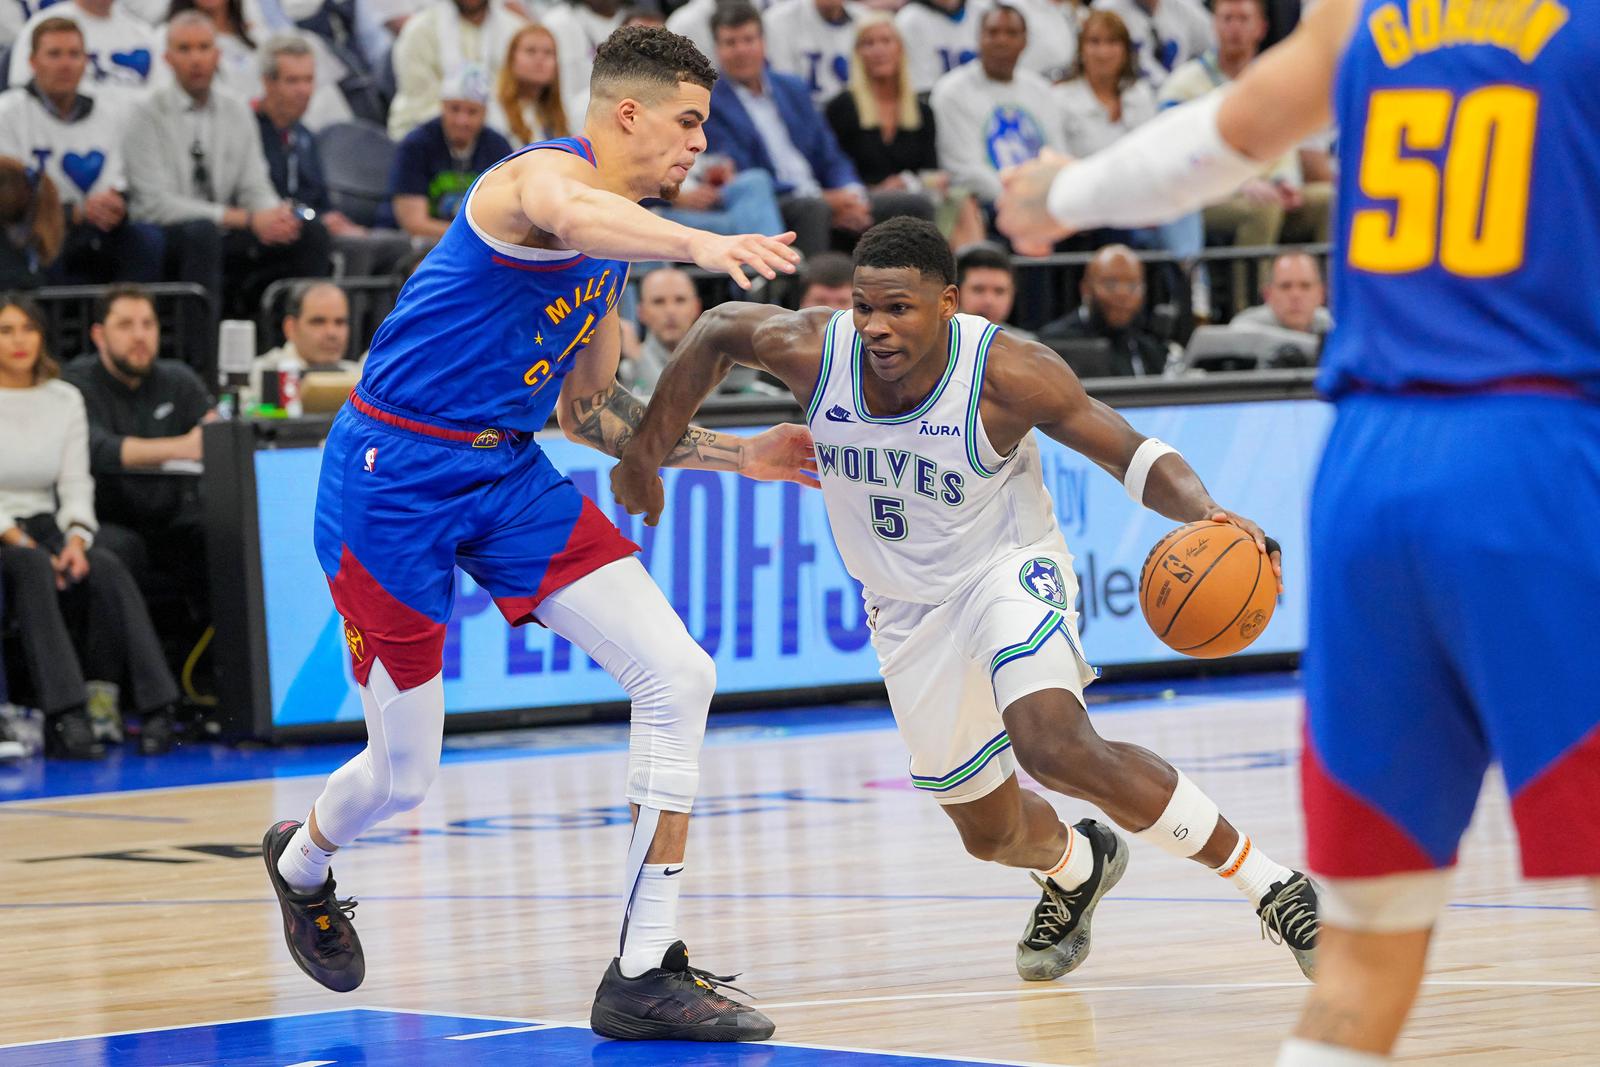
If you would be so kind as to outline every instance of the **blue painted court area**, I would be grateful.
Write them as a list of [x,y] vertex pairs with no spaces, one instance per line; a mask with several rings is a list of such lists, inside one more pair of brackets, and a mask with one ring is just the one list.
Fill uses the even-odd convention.
[[231,1067],[441,1067],[460,1065],[506,1065],[551,1067],[934,1067],[1003,1062],[937,1058],[781,1044],[703,1044],[683,1042],[614,1042],[599,1038],[586,1028],[503,1019],[365,1009],[350,1010],[212,1024],[0,1048],[0,1067],[134,1067],[224,1065]]

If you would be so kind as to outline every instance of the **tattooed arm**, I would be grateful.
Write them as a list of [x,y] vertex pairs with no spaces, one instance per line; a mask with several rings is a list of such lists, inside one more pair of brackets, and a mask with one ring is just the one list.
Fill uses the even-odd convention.
[[[558,418],[568,438],[618,458],[639,426],[646,410],[644,403],[614,379],[607,386],[592,393],[570,396],[563,390]],[[743,470],[748,440],[737,435],[725,434],[690,425],[662,460],[662,466],[731,471]]]
[[[598,325],[593,339],[564,379],[557,407],[557,420],[568,439],[618,458],[634,436],[646,411],[644,403],[616,381],[621,336],[619,319],[613,311]],[[810,434],[801,427],[781,425],[750,438],[689,425],[660,461],[662,466],[737,472],[756,480],[789,480],[816,487]]]

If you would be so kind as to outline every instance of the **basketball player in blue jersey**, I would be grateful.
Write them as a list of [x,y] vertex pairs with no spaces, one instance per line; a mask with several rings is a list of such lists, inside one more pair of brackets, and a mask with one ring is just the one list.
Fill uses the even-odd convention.
[[[688,817],[698,780],[698,756],[715,679],[713,667],[633,553],[638,550],[552,465],[534,438],[554,410],[567,437],[615,456],[634,430],[644,407],[615,382],[620,350],[617,305],[632,260],[686,260],[746,282],[744,267],[770,278],[793,269],[792,235],[722,237],[684,228],[638,206],[643,197],[672,197],[701,150],[714,71],[690,42],[662,29],[626,28],[609,37],[595,57],[585,135],[535,144],[499,163],[475,182],[447,233],[409,281],[375,337],[360,384],[336,419],[325,446],[314,537],[344,629],[369,731],[367,748],[332,775],[305,823],[281,822],[266,832],[263,849],[291,954],[308,976],[339,992],[361,984],[366,963],[350,917],[354,902],[337,897],[329,859],[376,823],[420,804],[438,767],[445,707],[441,656],[458,565],[489,593],[512,626],[536,621],[575,643],[616,678],[633,700],[626,794],[636,813],[621,949],[596,992],[593,1029],[610,1037],[759,1041],[774,1031],[763,1015],[716,992],[714,976],[691,966],[675,927]],[[692,428],[666,458],[670,464],[811,483],[809,436],[791,425],[748,439]]]
[[1288,1067],[1379,1063],[1392,1049],[1420,985],[1432,926],[1449,893],[1448,875],[1490,761],[1501,763],[1520,840],[1523,873],[1531,877],[1600,877],[1600,700],[1596,694],[1591,620],[1600,597],[1600,555],[1587,548],[1600,521],[1600,184],[1599,5],[1559,0],[1320,0],[1298,31],[1224,91],[1169,113],[1080,165],[1050,159],[1011,174],[998,212],[1002,229],[1035,245],[1088,226],[1152,224],[1226,195],[1270,161],[1331,122],[1340,130],[1339,222],[1331,275],[1336,323],[1317,380],[1338,411],[1313,491],[1306,742],[1302,776],[1311,865],[1324,879],[1326,920],[1317,987],[1279,1063]]
[[1077,969],[1089,953],[1092,912],[1126,867],[1130,848],[1114,830],[1091,818],[1066,827],[1045,798],[1017,784],[1017,765],[1050,790],[1092,802],[1139,840],[1204,865],[1241,890],[1274,940],[1284,941],[1307,976],[1313,972],[1317,927],[1315,892],[1305,876],[1277,863],[1232,824],[1191,780],[1151,751],[1100,737],[1085,710],[1083,689],[1093,678],[1076,633],[1077,578],[1042,477],[1035,428],[1083,454],[1124,483],[1133,500],[1178,521],[1229,521],[1248,531],[1262,553],[1270,544],[1256,524],[1221,508],[1176,450],[1138,433],[1116,412],[1087,396],[1074,374],[1050,349],[1006,334],[979,317],[958,314],[954,261],[946,240],[932,223],[899,217],[868,230],[856,248],[852,314],[728,302],[703,315],[680,344],[611,480],[616,500],[654,522],[663,505],[659,467],[696,408],[735,362],[770,371],[806,405],[830,527],[848,571],[862,583],[871,634],[897,725],[910,752],[912,783],[942,805],[972,856],[1029,871],[1043,892],[1016,947],[1016,968],[1025,980],[1051,980]]

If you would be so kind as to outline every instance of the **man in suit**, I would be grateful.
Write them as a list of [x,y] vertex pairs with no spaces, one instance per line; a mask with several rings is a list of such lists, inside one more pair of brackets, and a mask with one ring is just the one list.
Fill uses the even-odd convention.
[[876,222],[899,213],[931,218],[931,205],[925,198],[899,193],[876,194],[870,201],[852,162],[842,151],[829,127],[813,106],[808,85],[799,78],[767,69],[761,16],[748,0],[720,4],[712,19],[718,64],[723,75],[712,90],[711,115],[705,125],[709,152],[730,157],[739,171],[762,169],[772,174],[785,224],[797,234],[795,246],[808,255],[828,250],[835,230],[854,237]]

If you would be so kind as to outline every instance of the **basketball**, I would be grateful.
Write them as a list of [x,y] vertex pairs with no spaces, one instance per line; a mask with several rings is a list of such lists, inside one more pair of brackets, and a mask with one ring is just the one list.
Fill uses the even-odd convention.
[[1163,537],[1151,551],[1143,566],[1140,583],[1140,605],[1149,627],[1167,646],[1195,658],[1218,658],[1231,655],[1249,646],[1269,624],[1276,603],[1276,580],[1268,556],[1258,551],[1249,532],[1230,524],[1202,521],[1182,526]]

